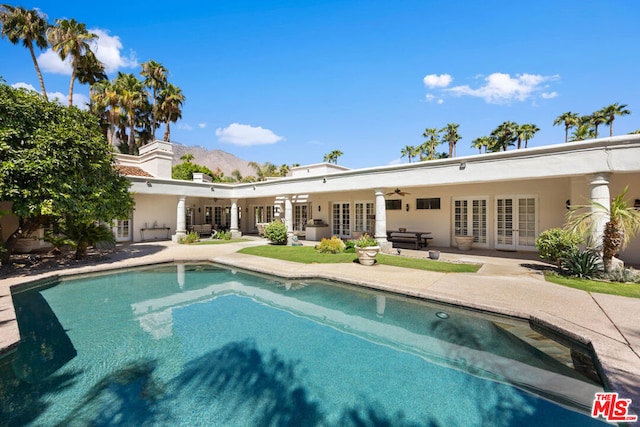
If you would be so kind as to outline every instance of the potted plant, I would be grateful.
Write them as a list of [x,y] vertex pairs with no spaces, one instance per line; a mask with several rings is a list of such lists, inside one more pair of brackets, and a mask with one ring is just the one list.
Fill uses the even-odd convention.
[[470,250],[472,246],[474,240],[474,236],[464,236],[462,235],[458,236],[459,235],[455,236],[456,243],[459,250]]
[[369,266],[374,264],[376,255],[380,251],[380,247],[377,242],[375,238],[374,238],[365,232],[356,242],[355,248],[360,264]]

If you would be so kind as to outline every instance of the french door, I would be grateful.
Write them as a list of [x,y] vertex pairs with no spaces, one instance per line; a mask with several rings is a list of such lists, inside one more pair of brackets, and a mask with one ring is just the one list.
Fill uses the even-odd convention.
[[334,202],[332,205],[332,211],[331,224],[332,236],[336,236],[342,238],[348,238],[351,236],[350,225],[350,202]]
[[488,198],[485,197],[477,198],[458,198],[453,200],[454,208],[454,217],[453,221],[454,227],[454,236],[474,236],[474,247],[488,247],[487,218],[487,210]]
[[307,202],[303,204],[294,204],[294,210],[293,214],[294,218],[293,230],[302,232],[306,230],[306,225],[309,218],[310,206]]
[[520,195],[513,196],[496,196],[496,208],[495,249],[514,250],[535,250],[535,240],[538,233],[538,205],[536,196]]

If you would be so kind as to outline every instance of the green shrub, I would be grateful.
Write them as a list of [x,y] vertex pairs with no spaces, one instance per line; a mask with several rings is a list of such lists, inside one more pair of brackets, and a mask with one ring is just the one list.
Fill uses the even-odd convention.
[[351,240],[348,240],[343,243],[345,243],[345,247],[344,252],[347,253],[355,253],[355,241]]
[[184,244],[191,244],[199,241],[199,234],[196,232],[192,231],[188,233],[184,236],[185,237],[180,238],[179,243]]
[[341,239],[336,236],[332,236],[331,239],[322,238],[321,242],[317,246],[316,244],[316,249],[321,253],[326,253],[335,254],[342,253],[345,248],[345,243]]
[[600,276],[603,271],[603,262],[598,252],[592,249],[589,249],[582,251],[576,249],[569,254],[562,262],[562,267],[569,275],[581,278],[592,278]]
[[373,237],[366,233],[365,233],[361,235],[361,237],[357,239],[356,244],[357,247],[365,247],[378,246],[378,244],[377,240]]
[[547,260],[554,263],[560,268],[562,265],[562,260],[574,252],[583,241],[582,237],[577,232],[559,228],[551,228],[541,233],[538,237],[535,242],[540,258]]
[[640,275],[632,269],[622,267],[618,267],[611,270],[607,273],[607,277],[610,281],[624,283],[640,283]]
[[270,223],[266,226],[264,231],[265,237],[269,240],[274,244],[281,245],[287,244],[287,226],[282,222],[277,220]]
[[231,231],[219,231],[215,234],[214,238],[220,240],[231,240]]

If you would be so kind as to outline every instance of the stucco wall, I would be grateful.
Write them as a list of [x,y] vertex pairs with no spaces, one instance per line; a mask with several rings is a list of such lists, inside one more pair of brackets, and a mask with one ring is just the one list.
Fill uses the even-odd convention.
[[[136,204],[132,220],[133,241],[137,242],[142,240],[140,229],[144,227],[146,222],[147,227],[151,227],[155,221],[160,226],[165,225],[170,228],[170,235],[175,234],[177,219],[177,198],[174,196],[150,195],[143,195],[137,194],[133,196]],[[151,231],[145,233],[145,239],[152,241],[155,237],[165,239],[166,235],[161,231]]]

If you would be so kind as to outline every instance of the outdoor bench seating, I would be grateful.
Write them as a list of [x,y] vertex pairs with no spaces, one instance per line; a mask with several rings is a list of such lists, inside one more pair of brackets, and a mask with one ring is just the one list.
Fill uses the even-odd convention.
[[432,237],[426,236],[431,233],[426,232],[394,231],[387,231],[387,240],[392,243],[395,248],[397,246],[394,244],[411,244],[417,250],[428,245],[428,240],[432,240]]
[[210,224],[204,224],[200,225],[193,225],[191,231],[198,233],[198,235],[202,236],[203,235],[211,235],[213,230],[212,229],[212,225]]

